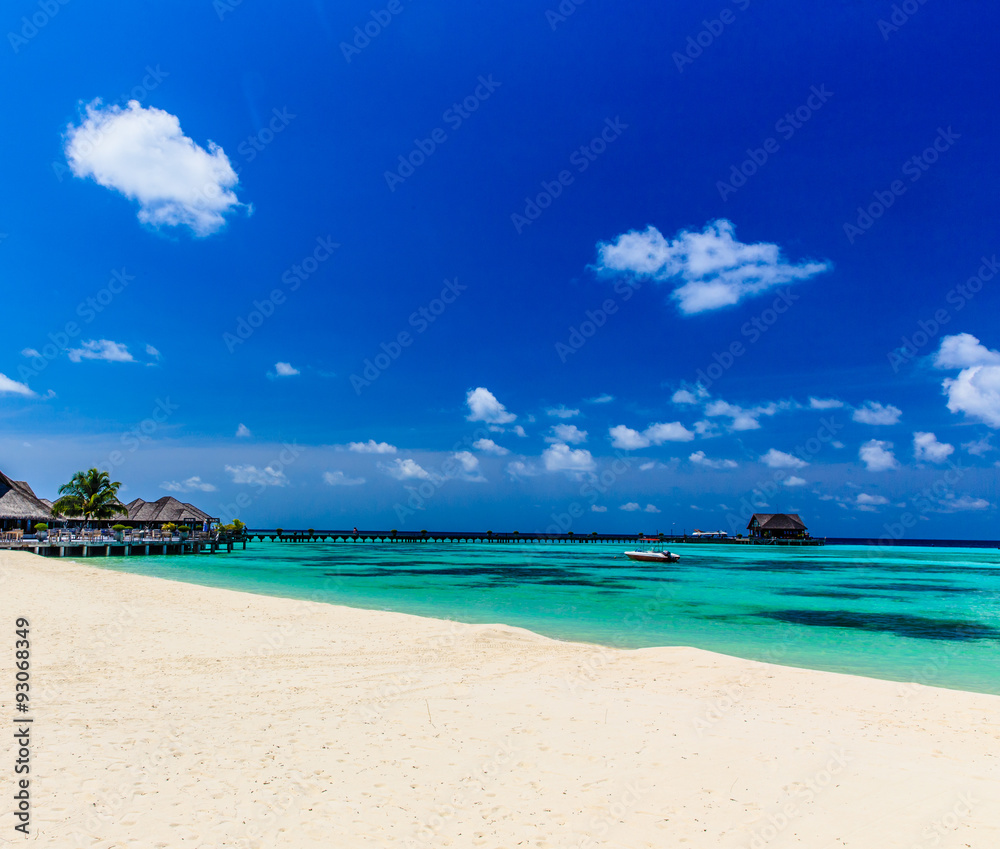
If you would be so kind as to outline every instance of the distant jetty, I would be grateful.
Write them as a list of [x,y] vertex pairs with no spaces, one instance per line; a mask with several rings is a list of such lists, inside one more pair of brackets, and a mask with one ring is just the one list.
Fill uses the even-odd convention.
[[[252,529],[247,531],[247,539],[291,543],[315,542],[382,543],[416,544],[431,542],[500,544],[529,543],[612,543],[633,544],[650,537],[642,534],[582,534],[570,533],[560,534],[478,531],[382,531],[304,530]],[[809,537],[801,538],[731,537],[679,535],[662,534],[655,537],[665,542],[705,545],[752,545],[823,546],[826,539]]]

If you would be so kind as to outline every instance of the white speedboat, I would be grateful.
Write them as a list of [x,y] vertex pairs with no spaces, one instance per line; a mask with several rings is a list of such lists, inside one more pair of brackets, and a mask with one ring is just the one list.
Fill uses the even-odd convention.
[[644,550],[626,551],[625,554],[630,560],[648,562],[676,562],[680,559],[678,554],[670,552],[663,547],[663,543],[657,538],[649,538],[645,539],[640,539],[639,542],[648,542],[653,544],[648,549]]

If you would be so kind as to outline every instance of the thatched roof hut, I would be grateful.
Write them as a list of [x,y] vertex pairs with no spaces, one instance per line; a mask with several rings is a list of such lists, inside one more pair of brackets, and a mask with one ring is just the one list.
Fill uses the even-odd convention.
[[752,537],[775,538],[792,538],[807,536],[807,529],[798,514],[776,514],[754,513],[746,527]]
[[182,502],[171,496],[164,496],[156,501],[148,502],[140,498],[135,499],[126,505],[127,515],[118,514],[113,521],[133,525],[158,524],[170,523],[179,524],[185,521],[201,522],[215,520],[209,514],[189,503]]
[[37,498],[31,488],[26,482],[12,480],[0,471],[0,526],[19,526],[52,519],[51,508]]

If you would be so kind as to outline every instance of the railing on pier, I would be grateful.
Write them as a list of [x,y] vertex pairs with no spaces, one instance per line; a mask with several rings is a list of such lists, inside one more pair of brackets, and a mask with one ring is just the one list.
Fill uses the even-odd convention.
[[[643,535],[601,534],[564,534],[471,532],[383,531],[301,530],[273,530],[251,529],[246,532],[250,540],[290,543],[325,542],[382,543],[416,544],[434,542],[503,544],[526,543],[572,543],[576,544],[597,543],[638,544],[651,538]],[[666,543],[711,544],[758,544],[808,546],[823,545],[826,540],[808,537],[800,539],[781,539],[663,535],[656,538]]]

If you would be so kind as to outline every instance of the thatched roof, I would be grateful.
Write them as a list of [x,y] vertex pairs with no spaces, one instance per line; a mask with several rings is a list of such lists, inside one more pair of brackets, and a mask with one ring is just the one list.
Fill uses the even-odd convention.
[[15,481],[0,472],[0,519],[44,521],[52,518],[50,508],[37,498],[29,485],[25,482]]
[[772,514],[754,513],[747,527],[749,529],[755,519],[762,530],[806,530],[806,526],[802,521],[799,514]]
[[126,505],[128,516],[118,514],[114,519],[139,523],[178,523],[184,520],[193,520],[200,522],[213,518],[202,510],[189,503],[182,502],[171,496],[164,496],[156,501],[148,502],[140,498],[135,499]]

